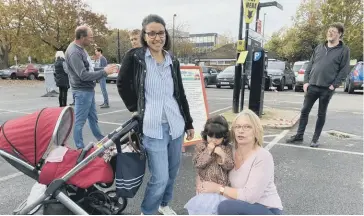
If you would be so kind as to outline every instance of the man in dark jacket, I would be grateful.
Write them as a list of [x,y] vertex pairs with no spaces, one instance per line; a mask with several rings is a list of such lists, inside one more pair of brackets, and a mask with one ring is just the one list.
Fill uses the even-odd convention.
[[67,106],[67,95],[69,87],[69,82],[68,75],[65,71],[63,66],[64,62],[65,61],[63,52],[62,53],[63,56],[58,56],[54,65],[55,71],[54,76],[55,74],[55,81],[58,88],[59,86],[59,105],[60,107],[64,107]]
[[303,89],[305,93],[305,97],[301,113],[299,125],[296,135],[293,136],[286,140],[289,143],[302,142],[305,129],[308,122],[309,114],[316,100],[319,99],[319,107],[317,120],[314,134],[310,146],[315,147],[319,146],[318,140],[322,131],[325,122],[327,109],[329,102],[336,89],[340,86],[342,82],[350,71],[350,49],[340,40],[343,36],[344,32],[344,26],[340,23],[334,23],[329,26],[327,34],[327,40],[324,44],[320,44],[316,47],[305,72]]

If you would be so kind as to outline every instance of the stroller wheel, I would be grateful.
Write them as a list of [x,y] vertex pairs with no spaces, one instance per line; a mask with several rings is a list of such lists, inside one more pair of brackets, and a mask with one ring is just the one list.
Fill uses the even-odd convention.
[[111,191],[107,193],[107,194],[110,199],[112,203],[112,214],[115,215],[120,215],[125,209],[127,205],[127,198],[117,196],[115,191]]

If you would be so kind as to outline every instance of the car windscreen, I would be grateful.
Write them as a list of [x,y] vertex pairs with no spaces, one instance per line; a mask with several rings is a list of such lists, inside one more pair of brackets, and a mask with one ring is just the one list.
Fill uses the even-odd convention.
[[231,66],[229,67],[228,67],[221,72],[221,73],[226,74],[235,74],[235,66]]
[[297,64],[296,66],[296,63],[293,67],[293,72],[297,72],[301,69],[303,65],[301,64]]
[[309,62],[308,62],[304,63],[304,65],[302,67],[303,70],[306,70],[307,66],[308,66]]
[[275,61],[268,61],[268,65],[267,69],[273,69],[284,70],[285,68],[285,62]]

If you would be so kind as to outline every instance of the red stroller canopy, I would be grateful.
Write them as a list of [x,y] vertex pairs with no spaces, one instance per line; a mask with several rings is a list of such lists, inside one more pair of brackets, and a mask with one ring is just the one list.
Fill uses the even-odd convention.
[[5,122],[0,128],[0,149],[19,158],[40,169],[39,165],[48,155],[53,148],[60,145],[64,145],[69,136],[72,129],[74,118],[73,109],[70,107],[64,107],[60,108],[45,108],[40,111],[15,119]]

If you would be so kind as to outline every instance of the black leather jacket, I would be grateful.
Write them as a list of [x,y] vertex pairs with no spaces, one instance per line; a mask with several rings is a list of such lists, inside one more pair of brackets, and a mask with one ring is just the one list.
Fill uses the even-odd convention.
[[54,76],[57,87],[69,88],[69,80],[68,75],[65,71],[63,67],[63,64],[65,60],[62,58],[57,58],[56,62],[54,63],[55,71]]
[[[146,48],[142,47],[143,48],[134,48],[128,51],[124,57],[120,71],[118,75],[117,84],[118,92],[121,97],[127,108],[130,112],[137,112],[143,120],[145,109],[145,93],[144,86],[146,74],[147,70],[145,60],[145,56]],[[171,64],[171,68],[174,85],[174,96],[179,106],[182,115],[185,121],[185,130],[193,129],[193,120],[190,114],[189,106],[186,97],[182,81],[180,69],[180,65],[178,60],[173,58],[173,67]]]

